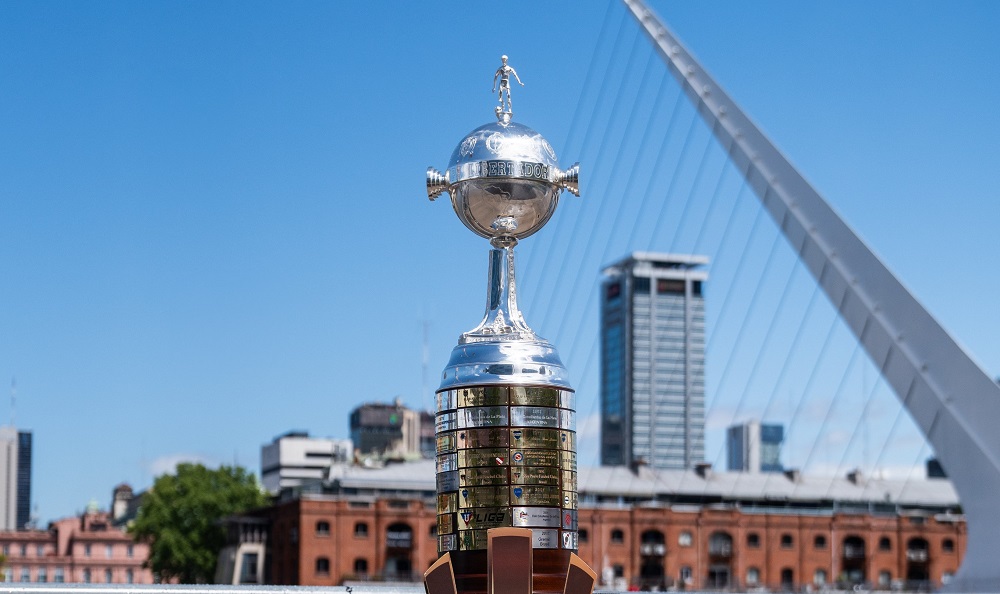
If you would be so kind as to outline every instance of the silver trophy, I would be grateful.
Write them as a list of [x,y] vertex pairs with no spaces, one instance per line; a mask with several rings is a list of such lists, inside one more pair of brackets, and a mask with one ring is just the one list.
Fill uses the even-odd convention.
[[553,148],[538,132],[511,120],[510,76],[523,85],[505,55],[494,77],[494,92],[500,80],[499,104],[495,110],[497,120],[471,131],[456,147],[444,174],[433,168],[427,170],[427,194],[432,201],[446,191],[459,218],[467,228],[490,241],[487,305],[483,320],[475,328],[462,334],[444,371],[436,397],[438,551],[454,560],[458,591],[487,591],[477,580],[484,580],[489,529],[528,528],[535,560],[552,559],[536,567],[558,567],[554,580],[564,580],[572,552],[577,549],[575,396],[555,347],[529,329],[517,305],[513,246],[539,230],[552,217],[563,189],[579,196],[578,164],[560,170]]

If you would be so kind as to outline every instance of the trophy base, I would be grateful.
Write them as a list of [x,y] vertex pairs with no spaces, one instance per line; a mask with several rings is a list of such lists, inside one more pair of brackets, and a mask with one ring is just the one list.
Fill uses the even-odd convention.
[[454,551],[446,554],[424,574],[425,589],[429,594],[592,594],[597,574],[571,551],[564,549],[531,549],[531,529],[519,528],[498,528],[489,531],[489,551]]

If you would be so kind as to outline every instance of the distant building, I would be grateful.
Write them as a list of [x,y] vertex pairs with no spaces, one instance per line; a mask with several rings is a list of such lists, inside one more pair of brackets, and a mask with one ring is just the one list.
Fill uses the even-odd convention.
[[313,481],[325,478],[330,466],[335,463],[350,461],[353,456],[353,446],[351,440],[311,437],[304,431],[290,431],[277,437],[269,444],[261,447],[261,467],[263,488],[275,495],[285,488],[298,486],[305,481]]
[[31,495],[32,436],[31,431],[20,431],[10,426],[2,426],[0,430],[0,530],[26,529],[30,523]]
[[663,469],[690,469],[704,460],[705,406],[704,362],[705,356],[705,325],[704,284],[708,277],[702,267],[709,263],[706,256],[662,254],[637,252],[605,269],[601,295],[600,331],[601,357],[601,465],[646,466]]
[[98,510],[96,504],[91,504],[86,512],[79,516],[66,518],[50,523],[47,530],[0,531],[0,549],[6,558],[2,569],[4,582],[68,583],[153,584],[152,571],[143,567],[149,555],[148,544],[135,542],[124,530],[114,526],[109,512]]
[[784,468],[780,460],[780,456],[784,435],[783,425],[777,424],[763,424],[756,420],[752,420],[745,423],[729,427],[727,431],[727,467],[729,471],[738,472],[783,472]]
[[926,462],[926,474],[928,479],[943,479],[947,478],[947,474],[945,470],[938,459],[931,457]]
[[379,403],[368,403],[355,408],[350,415],[350,434],[355,450],[362,455],[376,455],[388,457],[414,458],[420,456],[422,450],[421,437],[421,418],[419,413],[402,405],[400,399],[391,404]]

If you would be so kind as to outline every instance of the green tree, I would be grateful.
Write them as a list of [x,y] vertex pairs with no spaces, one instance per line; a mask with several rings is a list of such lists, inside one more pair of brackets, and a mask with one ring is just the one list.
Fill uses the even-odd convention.
[[134,539],[150,543],[150,555],[146,565],[165,581],[175,579],[182,583],[207,583],[213,580],[218,555],[225,543],[225,530],[219,521],[224,517],[267,505],[269,500],[259,487],[254,476],[241,467],[223,466],[214,471],[200,464],[183,463],[178,465],[174,475],[167,474],[157,477],[152,488],[143,495],[138,513],[129,530]]

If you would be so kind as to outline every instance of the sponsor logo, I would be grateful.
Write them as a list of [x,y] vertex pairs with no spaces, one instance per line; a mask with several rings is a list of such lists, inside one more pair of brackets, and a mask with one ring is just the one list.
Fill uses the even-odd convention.
[[[514,496],[520,499],[523,493],[523,489],[519,487],[517,487],[513,489]],[[568,496],[567,499],[568,501]]]
[[466,511],[461,513],[461,517],[467,527],[470,525],[473,513]]
[[513,457],[514,461],[517,462],[521,462],[523,459],[523,454],[520,452],[516,452]]
[[518,430],[513,431],[513,435],[516,440],[520,440],[522,436],[522,431]]

